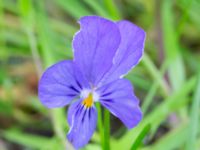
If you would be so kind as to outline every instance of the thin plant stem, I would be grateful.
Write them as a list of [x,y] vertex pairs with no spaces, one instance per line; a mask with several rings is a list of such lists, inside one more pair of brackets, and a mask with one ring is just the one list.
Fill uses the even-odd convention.
[[34,62],[36,66],[37,72],[39,77],[41,76],[43,71],[42,70],[42,66],[39,53],[36,45],[37,45],[35,37],[33,31],[30,29],[26,29],[27,37],[28,35],[29,43],[30,47]]
[[110,150],[110,114],[108,110],[106,108],[104,111],[104,150]]
[[102,120],[102,112],[101,108],[100,103],[96,103],[96,107],[98,112],[98,129],[100,134],[100,138],[102,147],[103,150],[104,148],[104,132]]
[[146,68],[147,68],[154,79],[155,80],[157,80],[161,89],[163,93],[163,94],[167,96],[169,93],[169,88],[167,82],[164,80],[163,80],[161,75],[154,64],[153,63],[152,61],[147,54],[144,54],[143,58],[143,62]]
[[[158,90],[159,88],[159,81],[157,80],[155,80],[152,85],[147,95],[144,100],[144,102],[142,106],[143,113],[145,114],[147,111],[153,99],[153,98]],[[161,77],[163,77],[164,74],[169,64],[170,63],[166,60],[161,67],[160,72]],[[168,96],[164,95],[166,99],[166,97]]]
[[[54,41],[52,41],[49,37],[48,39],[49,35],[50,29],[48,25],[48,18],[45,11],[45,5],[43,1],[38,1],[38,2],[35,8],[35,14],[40,17],[40,18],[37,23],[36,29],[38,29],[38,34],[41,44],[41,49],[43,53],[43,57],[44,63],[45,68],[53,64],[55,61],[52,51],[51,52],[52,47],[50,47],[50,43],[52,43],[53,46]],[[66,140],[65,129],[64,129],[65,127],[63,123],[63,120],[65,120],[64,110],[63,108],[59,108],[59,109],[50,110],[50,114],[51,120],[56,137],[58,137],[62,145],[61,146],[62,148],[66,147],[67,149],[71,150],[74,148],[68,148],[71,147],[69,142]]]

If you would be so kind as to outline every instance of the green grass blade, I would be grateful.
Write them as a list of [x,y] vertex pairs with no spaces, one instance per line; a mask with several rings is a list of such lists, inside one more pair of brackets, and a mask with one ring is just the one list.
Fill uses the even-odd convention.
[[163,95],[168,95],[169,91],[168,86],[165,80],[163,80],[162,76],[159,71],[158,71],[156,67],[152,61],[147,54],[144,54],[142,61],[142,62],[148,70],[151,75],[156,82],[157,80],[161,88],[163,93],[165,94]]
[[[37,24],[37,28],[41,46],[41,49],[43,53],[42,57],[44,61],[44,64],[45,68],[55,63],[56,62],[55,57],[55,51],[51,50],[55,47],[55,43],[52,39],[52,31],[49,25],[49,21],[45,11],[44,2],[42,1],[38,1],[38,4],[37,2],[35,13],[40,19],[38,19]],[[53,109],[50,111],[52,124],[53,124],[55,135],[58,137],[61,142],[62,140],[62,146],[66,146],[66,134],[65,136],[67,126],[66,123],[66,119],[65,112],[63,108],[59,108],[57,109]]]
[[183,145],[187,138],[187,135],[189,131],[188,125],[184,124],[169,132],[165,135],[159,139],[152,145],[148,147],[145,148],[145,150],[173,150],[178,149]]
[[0,114],[3,115],[8,116],[6,117],[11,117],[13,114],[13,106],[11,102],[12,101],[5,101],[0,98]]
[[187,24],[189,19],[192,23],[193,27],[196,27],[200,32],[200,21],[198,13],[199,15],[200,11],[200,8],[199,10],[200,5],[199,0],[189,0],[191,1],[185,0],[179,0],[178,4],[181,8],[183,12],[182,13],[179,24],[178,23],[177,32],[181,33],[180,32],[184,31],[183,27],[184,28]]
[[[165,57],[170,60],[170,64],[168,69],[168,73],[169,81],[171,88],[172,89],[171,92],[174,92],[181,88],[183,84],[185,81],[185,67],[183,61],[182,55],[183,51],[181,51],[179,44],[179,38],[177,32],[175,31],[174,16],[173,5],[173,1],[171,0],[163,0],[161,6],[161,17],[162,23],[163,37],[164,49],[165,53]],[[180,114],[182,120],[186,120],[187,116],[187,109],[185,108],[183,108],[179,110],[179,114]]]
[[142,142],[142,141],[148,133],[150,129],[150,124],[147,124],[142,130],[140,134],[138,135],[131,148],[131,150],[137,150],[137,149],[140,145]]
[[30,148],[35,149],[39,149],[43,148],[44,149],[50,146],[51,148],[53,141],[52,143],[52,139],[51,139],[44,137],[36,135],[24,133],[18,129],[16,129],[12,128],[14,129],[4,130],[6,131],[1,131],[1,136],[2,136],[6,139],[10,141],[18,144],[23,145]]
[[37,26],[36,26],[38,31],[40,46],[41,44],[42,57],[44,61],[44,66],[47,67],[55,63],[55,60],[54,55],[52,50],[54,41],[53,43],[50,38],[51,38],[50,32],[51,32],[49,25],[49,22],[45,13],[45,8],[43,3],[44,3],[43,1],[39,1],[36,6],[35,13],[38,18],[40,18],[37,22]]
[[173,2],[172,0],[164,0],[163,2],[162,0],[161,10],[163,35],[164,47],[165,52],[167,59],[169,59],[171,63],[169,67],[169,76],[170,84],[172,87],[172,88],[174,91],[179,89],[183,84],[185,80],[185,70],[181,53],[179,47],[177,36],[175,30],[173,19],[174,19],[173,10],[172,8]]
[[5,31],[4,26],[3,22],[4,24],[4,18],[5,20],[4,15],[4,4],[3,0],[0,0],[0,34],[1,32],[0,37],[0,48],[1,46],[0,55],[0,59],[4,59],[7,58],[6,46],[5,33],[4,35]]
[[82,16],[90,15],[91,13],[83,4],[83,2],[75,0],[54,0],[54,2],[58,4],[61,7],[68,13],[76,19],[78,19]]
[[132,71],[130,72],[124,77],[131,81],[134,86],[143,90],[148,91],[151,86],[151,81],[148,81],[141,76],[134,73],[134,71]]
[[115,4],[114,0],[104,0],[103,3],[104,1],[105,8],[109,13],[111,17],[112,15],[112,19],[117,20],[119,20],[121,17],[120,13],[117,8],[116,3]]
[[197,141],[197,137],[199,130],[199,121],[200,117],[199,119],[200,105],[200,72],[198,75],[198,79],[196,89],[194,95],[193,102],[192,102],[190,118],[189,132],[187,136],[188,137],[187,142],[186,150],[195,150],[195,145]]
[[144,127],[146,125],[149,123],[151,124],[151,129],[154,131],[160,123],[168,117],[169,113],[170,113],[186,105],[189,99],[185,97],[189,96],[188,95],[193,89],[195,85],[196,81],[196,77],[193,77],[184,84],[181,89],[169,97],[165,100],[143,119],[141,123],[136,127],[128,132],[118,141],[113,143],[113,147],[117,149],[129,149],[129,146],[133,143],[129,143],[134,140],[135,140],[141,131]]
[[109,18],[112,19],[112,18],[108,13],[106,9],[104,9],[102,5],[100,5],[102,4],[97,1],[91,0],[84,0],[97,14],[103,17]]
[[34,18],[33,14],[32,1],[30,0],[19,0],[18,2],[20,15],[22,23],[23,23],[23,27],[24,31],[28,37],[29,45],[32,55],[37,70],[38,76],[39,78],[42,74],[42,65],[40,59],[39,53],[37,47],[37,43],[36,38],[34,34],[33,24],[35,23],[33,18]]
[[185,24],[186,24],[189,17],[189,13],[192,6],[193,0],[188,1],[182,0],[180,0],[180,2],[183,6],[184,4],[183,12],[182,11],[183,15],[182,14],[181,18],[177,27],[177,34],[179,37],[184,28]]
[[[149,90],[148,94],[147,95],[144,100],[144,103],[142,105],[143,114],[145,114],[147,111],[149,107],[153,100],[153,98],[156,94],[157,91],[159,87],[159,80],[155,80],[150,89]],[[167,61],[165,61],[162,66],[160,72],[159,72],[162,78],[163,77],[164,79],[164,74],[167,68]],[[165,94],[164,96],[166,96]]]

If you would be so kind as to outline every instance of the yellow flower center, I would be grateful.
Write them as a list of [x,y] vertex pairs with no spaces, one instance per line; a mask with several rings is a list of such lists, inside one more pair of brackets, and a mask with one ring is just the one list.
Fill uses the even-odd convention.
[[88,108],[92,107],[93,103],[93,97],[92,93],[90,93],[87,98],[85,98],[82,102],[83,105]]

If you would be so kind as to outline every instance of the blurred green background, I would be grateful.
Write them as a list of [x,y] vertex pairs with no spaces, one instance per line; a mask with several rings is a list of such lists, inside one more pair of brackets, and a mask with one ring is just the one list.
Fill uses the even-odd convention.
[[[126,77],[133,83],[136,94],[141,101],[141,106],[144,114],[144,118],[136,128],[128,131],[119,120],[111,115],[111,136],[110,138],[111,150],[200,150],[200,77],[199,73],[200,69],[200,0],[0,0],[0,150],[64,150],[67,144],[67,149],[72,149],[66,139],[66,135],[68,128],[66,117],[67,108],[49,110],[42,106],[37,97],[37,89],[38,81],[44,69],[58,61],[64,59],[72,59],[71,42],[73,35],[79,28],[77,21],[81,16],[90,15],[99,15],[114,20],[126,19],[133,22],[144,29],[147,34],[145,52],[142,60],[139,65],[130,72]],[[90,143],[83,150],[101,150],[100,137],[97,129]]]

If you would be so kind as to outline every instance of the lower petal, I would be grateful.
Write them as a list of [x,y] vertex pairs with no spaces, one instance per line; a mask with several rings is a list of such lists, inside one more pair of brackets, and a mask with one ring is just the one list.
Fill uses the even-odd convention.
[[98,91],[100,94],[100,100],[101,104],[109,110],[110,110],[110,112],[121,120],[128,128],[132,128],[138,124],[142,118],[142,113],[138,102],[139,102],[137,98],[133,93],[133,89],[131,83],[127,80],[123,79],[119,79],[119,80],[112,82],[100,88]]
[[77,101],[69,107],[68,114],[68,120],[70,127],[71,125],[69,132],[67,136],[68,139],[76,149],[80,148],[87,144],[91,138],[95,130],[97,121],[97,113],[95,107],[85,108],[81,101]]

